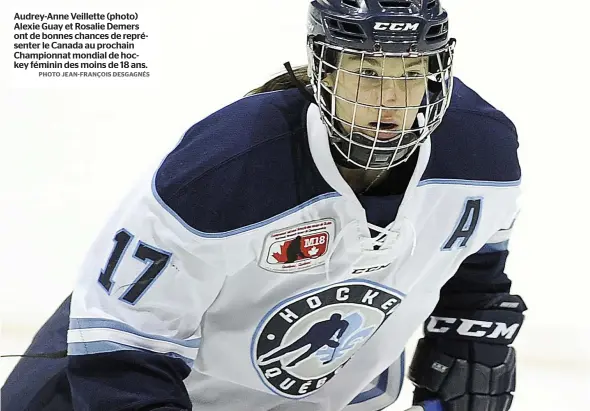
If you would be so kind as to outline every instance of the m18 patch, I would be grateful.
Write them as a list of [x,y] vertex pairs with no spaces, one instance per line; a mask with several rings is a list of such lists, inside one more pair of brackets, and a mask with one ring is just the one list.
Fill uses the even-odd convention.
[[324,219],[305,223],[272,232],[266,237],[259,263],[261,267],[267,270],[277,272],[291,272],[305,270],[323,264],[326,260],[330,244],[334,237],[335,223],[333,219]]

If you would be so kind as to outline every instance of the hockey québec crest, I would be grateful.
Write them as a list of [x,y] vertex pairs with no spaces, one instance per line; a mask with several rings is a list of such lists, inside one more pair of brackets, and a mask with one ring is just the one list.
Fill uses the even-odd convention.
[[334,236],[336,222],[332,219],[322,219],[293,226],[283,229],[274,231],[268,234],[264,242],[259,264],[264,269],[275,272],[290,272],[306,270],[324,263],[327,257],[330,243]]
[[368,340],[402,301],[403,294],[375,283],[364,280],[352,280],[310,291],[283,301],[273,308],[263,319],[257,328],[252,340],[251,350],[252,362],[260,378],[269,389],[281,396],[294,399],[306,397],[319,389],[337,373]]

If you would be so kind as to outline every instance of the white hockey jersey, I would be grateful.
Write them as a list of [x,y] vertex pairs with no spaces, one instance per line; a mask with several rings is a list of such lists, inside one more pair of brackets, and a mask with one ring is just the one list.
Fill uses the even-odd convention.
[[[354,194],[339,173],[331,155],[328,139],[316,105],[306,103],[296,89],[247,97],[194,125],[151,177],[139,184],[104,228],[85,260],[72,298],[67,355],[91,368],[93,359],[116,364],[124,353],[145,353],[190,366],[190,374],[184,381],[194,410],[377,411],[396,401],[403,376],[403,350],[408,339],[429,315],[438,301],[440,288],[453,276],[465,258],[474,253],[503,249],[516,214],[520,175],[516,153],[516,133],[510,121],[457,79],[452,104],[442,125],[419,149],[404,194],[364,199]],[[99,408],[102,400],[112,403],[124,386],[110,392],[100,385],[100,375],[95,376],[101,395],[87,401]],[[129,383],[139,387],[141,372],[129,370]]]

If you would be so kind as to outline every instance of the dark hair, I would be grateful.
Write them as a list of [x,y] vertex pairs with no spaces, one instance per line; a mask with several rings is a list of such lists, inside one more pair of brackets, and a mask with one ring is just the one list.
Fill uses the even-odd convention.
[[[252,90],[245,95],[249,96],[262,93],[289,89],[298,87],[293,82],[288,72],[284,72],[269,80],[261,86]],[[308,86],[310,82],[307,72],[307,66],[299,66],[292,69],[296,79]]]

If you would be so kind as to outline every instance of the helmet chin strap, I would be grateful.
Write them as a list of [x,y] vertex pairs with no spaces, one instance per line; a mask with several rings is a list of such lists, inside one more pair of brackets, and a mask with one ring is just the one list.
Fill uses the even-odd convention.
[[[375,141],[375,138],[371,137],[359,132],[353,132],[350,137],[350,141],[343,138],[333,131],[329,133],[332,146],[335,148],[330,151],[336,154],[334,158],[337,164],[344,167],[352,169],[362,169],[366,168],[381,169],[385,168],[389,169],[391,164],[398,162],[409,156],[414,147],[413,143],[421,139],[421,136],[412,131],[405,131],[401,136],[386,141],[380,140]],[[423,113],[418,113],[412,127],[423,127],[425,123],[425,118]],[[349,161],[344,153],[350,153]],[[358,166],[365,163],[366,167]],[[380,149],[390,149],[388,150],[378,150]],[[374,145],[375,150],[371,149]]]
[[[365,164],[369,167],[380,168],[387,168],[388,165],[398,161],[405,157],[411,148],[403,148],[393,151],[383,152],[380,150],[374,150],[354,144],[336,137],[332,139],[332,143],[337,149],[331,151],[336,154],[335,159],[336,163],[344,167],[354,169],[364,168],[354,163]],[[377,141],[376,145],[374,139],[358,132],[353,132],[350,138],[353,142],[367,146],[373,146],[374,143],[376,148],[392,148],[398,146],[407,146],[420,138],[413,132],[406,132],[401,138],[401,142],[398,137],[392,141],[383,142]],[[350,149],[350,162],[341,152],[348,153]]]

